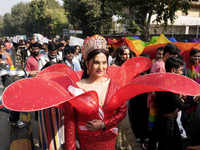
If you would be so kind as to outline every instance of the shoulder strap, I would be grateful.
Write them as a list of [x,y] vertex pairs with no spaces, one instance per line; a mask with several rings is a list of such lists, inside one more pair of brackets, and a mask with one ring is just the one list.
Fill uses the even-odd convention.
[[38,59],[34,56],[33,56],[37,62],[38,62]]

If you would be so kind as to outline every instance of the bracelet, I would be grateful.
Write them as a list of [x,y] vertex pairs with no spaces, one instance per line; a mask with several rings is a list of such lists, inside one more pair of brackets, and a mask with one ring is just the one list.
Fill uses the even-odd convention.
[[104,129],[104,126],[105,124],[102,120],[101,129]]

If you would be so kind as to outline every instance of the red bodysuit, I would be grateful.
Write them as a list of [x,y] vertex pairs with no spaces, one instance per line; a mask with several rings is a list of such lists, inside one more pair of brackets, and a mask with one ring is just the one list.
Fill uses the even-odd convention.
[[[89,131],[84,131],[84,127],[81,132],[79,125],[79,113],[70,103],[66,103],[65,108],[65,114],[66,112],[65,119],[65,149],[68,150],[76,150],[75,141],[75,134],[77,130],[78,135],[78,139],[81,149],[82,150],[92,150],[96,149],[101,150],[114,150],[115,148],[115,140],[117,135],[116,131],[117,127],[116,127],[118,123],[122,121],[126,115],[126,109],[127,111],[126,103],[123,104],[117,109],[115,114],[108,118],[104,118],[102,119],[105,123],[105,128],[104,130],[100,130],[94,133],[93,133]],[[111,79],[109,85],[106,95],[106,96],[103,108],[100,109],[104,112],[109,101],[115,92],[120,88],[115,79]],[[80,89],[77,85],[72,85],[76,88]]]

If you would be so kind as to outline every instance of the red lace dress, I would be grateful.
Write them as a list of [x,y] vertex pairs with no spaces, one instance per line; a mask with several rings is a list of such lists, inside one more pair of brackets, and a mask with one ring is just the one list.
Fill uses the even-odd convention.
[[[108,118],[104,118],[102,119],[105,123],[105,128],[104,130],[100,130],[93,132],[88,131],[84,129],[80,130],[79,119],[79,113],[70,103],[66,103],[65,106],[65,135],[65,149],[68,150],[76,150],[75,141],[75,134],[77,130],[78,135],[78,139],[81,149],[82,150],[114,150],[115,148],[115,141],[117,134],[117,124],[121,121],[123,120],[126,115],[126,109],[127,111],[126,103],[122,104],[117,110],[115,114]],[[111,79],[109,85],[106,95],[106,96],[103,108],[99,109],[104,112],[109,101],[115,92],[119,89],[119,85],[117,83],[114,79]],[[77,85],[72,85],[76,88],[80,89]]]

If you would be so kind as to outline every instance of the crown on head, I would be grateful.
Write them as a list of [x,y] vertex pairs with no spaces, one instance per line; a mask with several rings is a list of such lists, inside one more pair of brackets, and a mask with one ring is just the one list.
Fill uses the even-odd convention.
[[104,49],[104,50],[106,49],[106,45],[107,43],[104,37],[103,37],[99,35],[96,35],[85,39],[82,48],[81,46],[82,54],[85,60],[86,60],[87,57],[90,52],[96,49]]

